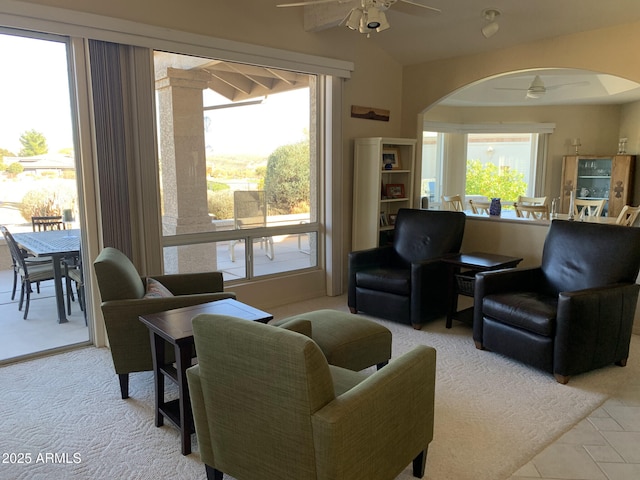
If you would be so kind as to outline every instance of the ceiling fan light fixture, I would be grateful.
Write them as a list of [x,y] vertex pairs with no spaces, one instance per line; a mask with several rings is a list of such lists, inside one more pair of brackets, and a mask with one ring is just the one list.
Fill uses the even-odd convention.
[[382,23],[381,21],[384,14],[376,7],[369,7],[366,12],[366,18],[367,16],[366,24],[367,28],[372,29],[376,29],[380,27]]
[[497,17],[501,15],[500,11],[493,9],[486,9],[482,11],[482,16],[488,23],[482,27],[481,32],[485,38],[489,38],[496,34],[499,29],[499,25],[496,20]]
[[380,11],[380,19],[379,17],[380,24],[376,29],[377,32],[381,32],[389,28],[390,28],[390,26],[387,20],[386,15],[384,12]]
[[360,27],[363,17],[363,11],[358,8],[354,8],[350,13],[347,19],[346,24],[347,27],[352,30],[356,30],[360,29]]

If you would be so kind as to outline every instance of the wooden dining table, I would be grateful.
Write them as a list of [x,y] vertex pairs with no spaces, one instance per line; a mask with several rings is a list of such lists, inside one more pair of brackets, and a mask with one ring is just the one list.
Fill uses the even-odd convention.
[[14,239],[18,245],[29,253],[37,257],[47,256],[52,258],[53,264],[55,293],[58,318],[58,323],[64,323],[68,322],[66,316],[64,296],[62,281],[62,271],[61,262],[63,258],[80,255],[80,229],[70,229],[68,230],[52,230],[37,232],[26,232],[13,234]]

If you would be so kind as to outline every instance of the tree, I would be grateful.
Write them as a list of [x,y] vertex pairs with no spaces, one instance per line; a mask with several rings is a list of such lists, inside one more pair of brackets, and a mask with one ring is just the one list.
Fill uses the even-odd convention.
[[527,187],[523,173],[512,169],[507,166],[499,168],[498,166],[492,163],[487,163],[483,164],[478,160],[468,160],[467,167],[465,195],[481,195],[491,198],[500,198],[506,201],[516,201],[519,195],[525,195]]
[[278,147],[268,158],[264,187],[266,194],[267,202],[271,209],[278,213],[287,214],[306,207],[308,212],[310,197],[310,159],[309,142],[305,140],[298,143]]
[[23,147],[19,155],[22,157],[26,157],[44,154],[48,152],[48,148],[46,140],[43,134],[33,129],[25,132],[21,135],[19,140]]
[[6,170],[10,177],[15,178],[16,176],[24,171],[24,167],[18,162],[14,162],[9,165],[6,169]]
[[15,154],[14,154],[8,150],[3,148],[0,148],[0,172],[6,170],[7,166],[3,159],[6,157],[15,157]]

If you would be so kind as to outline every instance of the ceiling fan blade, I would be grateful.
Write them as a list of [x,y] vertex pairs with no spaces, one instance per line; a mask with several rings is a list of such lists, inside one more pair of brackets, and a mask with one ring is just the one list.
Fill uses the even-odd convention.
[[500,87],[493,87],[493,89],[499,90],[503,90],[522,91],[526,91],[529,89],[527,88],[518,88]]
[[280,4],[276,5],[276,7],[288,7],[309,6],[318,4],[329,3],[347,3],[343,0],[315,0],[311,1],[306,1],[294,3]]
[[398,0],[401,2],[405,3],[430,10],[433,11],[441,13],[441,10],[437,8],[425,5],[412,0]]
[[551,90],[563,87],[570,86],[584,86],[589,85],[589,81],[581,81],[579,82],[574,82],[570,83],[560,84],[550,86],[546,86],[547,90]]

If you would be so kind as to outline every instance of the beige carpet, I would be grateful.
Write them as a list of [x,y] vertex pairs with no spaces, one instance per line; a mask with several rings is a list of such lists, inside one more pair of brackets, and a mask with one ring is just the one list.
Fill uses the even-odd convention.
[[[205,473],[197,451],[186,457],[180,454],[178,432],[171,426],[156,428],[153,423],[153,379],[151,373],[134,374],[131,379],[131,399],[120,400],[117,378],[113,372],[108,351],[92,347],[0,368],[3,388],[0,397],[2,453],[31,454],[31,464],[0,463],[0,479],[205,479]],[[632,355],[626,368],[613,366],[573,378],[567,386],[558,385],[551,375],[534,370],[492,353],[478,351],[474,348],[469,328],[458,324],[446,331],[443,321],[435,322],[416,332],[409,326],[380,321],[393,331],[393,356],[397,356],[419,343],[432,345],[438,350],[435,438],[430,447],[425,478],[432,480],[491,480],[506,479],[544,447],[596,408],[627,379],[640,374],[640,337],[633,336]],[[312,301],[272,310],[277,318],[318,308],[334,308],[346,311],[344,297]],[[402,480],[413,478],[408,467],[397,479]]]

